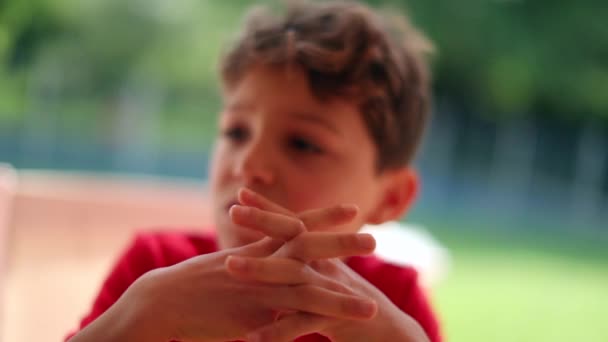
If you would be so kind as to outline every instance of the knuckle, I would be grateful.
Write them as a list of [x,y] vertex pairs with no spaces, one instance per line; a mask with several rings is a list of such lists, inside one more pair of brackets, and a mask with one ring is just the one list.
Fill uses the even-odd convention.
[[347,250],[353,248],[353,246],[356,246],[356,236],[349,234],[347,235],[343,235],[338,237],[338,243],[341,249]]
[[344,218],[345,214],[345,213],[342,207],[340,206],[336,206],[331,208],[330,207],[328,215],[331,220],[334,221],[339,221]]
[[358,300],[348,297],[350,298],[344,298],[339,301],[340,308],[343,313],[349,314],[354,312],[355,313],[359,311],[360,305]]
[[258,208],[252,207],[251,209],[250,216],[253,221],[257,225],[266,225],[268,222],[268,217],[262,210]]
[[250,274],[252,274],[259,273],[264,270],[264,266],[258,262],[254,259],[247,259],[243,267],[243,272]]
[[353,292],[346,286],[338,282],[333,281],[329,281],[326,287],[333,291],[342,293],[349,294]]
[[309,265],[313,270],[320,271],[318,272],[322,271],[323,267],[321,260],[311,260],[313,261],[309,262]]
[[301,299],[303,303],[305,303],[309,304],[316,301],[318,295],[315,290],[315,289],[312,285],[308,284],[303,284],[295,286],[295,293],[297,297]]
[[300,298],[305,296],[308,295],[309,291],[310,291],[307,287],[307,285],[298,285],[294,287],[294,292],[297,297],[301,297]]
[[333,274],[333,273],[335,269],[334,265],[326,260],[315,260],[310,263],[310,267],[322,274]]
[[299,260],[303,258],[306,251],[307,250],[306,245],[306,239],[305,239],[297,237],[296,238],[292,240],[286,244],[286,251],[289,257],[295,258]]
[[285,217],[286,223],[283,225],[285,228],[281,230],[285,240],[292,240],[302,233],[306,229],[302,221],[296,218],[289,217]]
[[332,261],[328,261],[324,263],[325,271],[331,274],[335,274],[337,272],[338,268],[336,262]]
[[295,237],[302,233],[306,230],[306,227],[303,221],[299,219],[295,218],[292,218],[292,225],[293,223],[292,230],[292,237]]
[[309,279],[313,276],[314,270],[308,265],[303,263],[299,263],[297,271],[298,277],[303,281]]

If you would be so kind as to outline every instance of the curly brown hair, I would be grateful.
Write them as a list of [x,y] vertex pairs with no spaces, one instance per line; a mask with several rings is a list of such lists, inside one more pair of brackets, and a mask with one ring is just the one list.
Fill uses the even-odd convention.
[[229,88],[235,85],[253,65],[262,64],[279,67],[298,67],[303,69],[308,77],[312,93],[320,100],[338,96],[356,102],[378,151],[377,166],[379,171],[407,166],[413,159],[429,117],[430,97],[429,73],[425,55],[433,48],[425,36],[415,29],[404,16],[381,15],[364,5],[348,1],[335,1],[321,2],[307,1],[289,1],[286,11],[281,15],[274,15],[268,8],[256,7],[246,17],[244,31],[221,61],[221,75],[225,86]]

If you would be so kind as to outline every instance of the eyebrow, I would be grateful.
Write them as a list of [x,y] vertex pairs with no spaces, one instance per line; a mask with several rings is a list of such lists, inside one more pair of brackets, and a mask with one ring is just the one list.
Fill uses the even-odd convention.
[[338,135],[341,135],[341,133],[334,124],[329,121],[324,119],[317,115],[312,114],[303,112],[294,112],[291,113],[294,118],[311,123],[317,125],[321,126],[329,130]]
[[[324,127],[326,129],[338,135],[342,135],[336,126],[328,120],[324,119],[318,115],[310,113],[304,112],[289,112],[288,115],[299,120],[307,122]],[[229,104],[228,104],[226,108],[228,113],[235,112],[245,112],[253,110],[254,108],[251,104],[247,103],[239,102],[234,102]]]

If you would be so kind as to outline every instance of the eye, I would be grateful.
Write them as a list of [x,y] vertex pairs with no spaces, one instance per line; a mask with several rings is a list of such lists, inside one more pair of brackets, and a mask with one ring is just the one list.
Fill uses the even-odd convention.
[[291,137],[289,140],[289,146],[293,149],[300,152],[308,153],[319,154],[323,152],[321,148],[320,148],[315,144],[306,139],[299,137]]
[[244,127],[240,126],[233,126],[223,131],[223,136],[229,140],[233,142],[238,143],[242,142],[246,140],[248,136],[248,132],[247,131]]

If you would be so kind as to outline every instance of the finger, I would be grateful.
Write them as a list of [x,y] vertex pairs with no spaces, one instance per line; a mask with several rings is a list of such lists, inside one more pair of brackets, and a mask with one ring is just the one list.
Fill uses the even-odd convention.
[[272,212],[283,214],[289,216],[297,216],[302,220],[309,231],[314,230],[319,230],[338,225],[344,224],[349,222],[357,215],[359,208],[353,204],[345,204],[333,206],[328,208],[314,209],[302,212],[296,215],[291,211],[277,204],[257,193],[247,188],[242,188],[238,195],[240,203],[249,206]]
[[263,210],[253,207],[239,205],[233,205],[230,209],[229,213],[233,223],[249,228],[253,229],[266,235],[271,237],[288,241],[306,230],[305,226],[301,220],[295,217],[288,216]]
[[281,214],[294,217],[296,216],[293,212],[277,204],[257,193],[252,190],[245,188],[241,188],[238,193],[238,198],[240,203],[244,205],[249,206],[255,207],[263,210]]
[[269,237],[265,237],[265,238],[247,245],[233,248],[222,251],[229,255],[242,255],[254,257],[263,257],[271,255],[276,252],[279,248],[283,246],[285,242],[282,240]]
[[327,317],[306,313],[294,313],[283,318],[273,323],[263,327],[247,335],[247,341],[252,342],[261,342],[270,341],[283,342],[292,341],[298,337],[310,334],[324,330],[328,326],[336,320]]
[[254,258],[231,256],[226,259],[227,270],[230,274],[242,279],[274,284],[293,285],[297,285],[310,282],[312,269],[307,265],[294,259],[282,258]]
[[369,254],[373,252],[376,244],[374,239],[370,234],[360,233],[349,233],[311,232],[300,235],[288,242],[274,253],[273,256],[296,259],[306,263],[315,260],[337,258]]
[[276,287],[270,289],[264,296],[260,296],[260,301],[265,305],[274,309],[281,310],[292,310],[311,313],[331,317],[342,319],[359,320],[366,320],[372,318],[376,314],[377,306],[375,302],[369,299],[354,295],[344,294],[328,290],[317,286],[307,285],[296,285],[298,286]]
[[355,294],[352,290],[346,286],[312,269],[310,266],[296,260],[281,258],[258,258],[231,256],[226,260],[227,271],[232,275],[240,279],[245,280],[272,284],[291,285],[310,284],[336,292],[347,294]]
[[327,208],[315,209],[299,213],[298,216],[304,223],[308,231],[321,230],[348,223],[355,218],[359,210],[356,205],[348,204],[344,204]]

